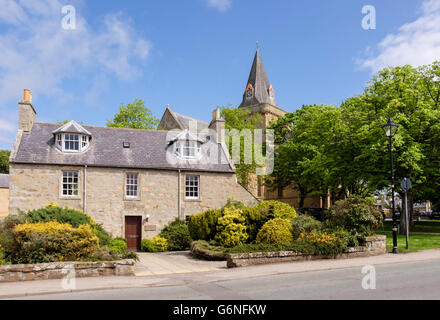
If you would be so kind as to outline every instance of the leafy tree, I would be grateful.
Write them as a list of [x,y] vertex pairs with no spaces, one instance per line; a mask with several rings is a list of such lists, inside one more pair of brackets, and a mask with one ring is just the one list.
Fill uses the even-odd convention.
[[[247,129],[251,130],[253,136],[253,130],[259,128],[263,119],[260,114],[251,114],[250,110],[243,108],[235,108],[221,107],[221,114],[225,122],[225,129],[230,130],[237,129],[235,130],[241,131]],[[252,163],[250,164],[245,163],[244,150],[244,139],[242,136],[240,143],[240,163],[235,163],[238,181],[245,187],[249,187],[251,179],[251,176],[255,171],[258,166],[255,162],[254,156],[252,159]],[[232,143],[229,143],[229,151],[232,155]],[[231,139],[230,137],[226,137],[226,139]]]
[[387,138],[384,134],[382,127],[390,117],[400,126],[394,138],[394,155],[396,191],[403,195],[398,182],[405,177],[410,178],[414,184],[409,194],[409,209],[415,202],[429,200],[433,203],[440,203],[438,192],[440,183],[440,62],[417,68],[409,66],[386,68],[373,77],[362,94],[347,99],[340,107],[306,106],[292,114],[288,114],[273,125],[276,133],[277,153],[274,174],[275,182],[284,185],[294,182],[305,191],[324,193],[325,189],[331,192],[333,201],[351,194],[367,197],[377,190],[387,189],[390,185],[390,165]]
[[313,192],[326,197],[329,189],[335,192],[341,188],[341,177],[338,172],[342,170],[337,165],[334,155],[338,148],[343,130],[342,118],[340,109],[333,106],[313,105],[303,107],[294,113],[287,114],[271,126],[275,133],[277,146],[273,175],[265,182],[274,189],[281,189],[291,186],[299,191],[300,197],[299,207],[303,207],[305,198],[308,194]]
[[119,113],[115,114],[113,121],[107,121],[107,126],[110,127],[133,128],[136,129],[156,129],[159,119],[155,118],[150,110],[145,106],[143,101],[139,99],[135,99],[133,103],[129,103],[126,107],[122,104],[121,104]]
[[[430,199],[434,204],[438,199],[438,192],[440,185],[440,96],[440,65],[438,61],[433,64],[416,69],[408,65],[403,67],[387,68],[379,72],[370,82],[364,93],[360,96],[348,99],[342,106],[345,117],[349,120],[353,120],[356,124],[353,128],[351,136],[357,143],[359,164],[363,166],[366,180],[377,189],[383,189],[390,186],[390,165],[387,140],[381,128],[390,116],[395,123],[399,124],[399,128],[393,140],[394,144],[395,179],[396,191],[403,195],[399,181],[406,177],[412,180],[413,186],[409,193],[409,207],[412,211],[413,203]],[[405,230],[405,219],[401,219],[401,231]]]
[[9,174],[9,163],[10,151],[8,150],[0,150],[0,173],[5,174]]

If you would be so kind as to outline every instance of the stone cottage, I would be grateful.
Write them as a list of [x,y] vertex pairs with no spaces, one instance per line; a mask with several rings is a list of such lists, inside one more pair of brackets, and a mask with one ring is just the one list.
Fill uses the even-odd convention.
[[[183,219],[189,215],[213,208],[221,208],[230,198],[248,204],[255,204],[258,200],[237,182],[234,168],[220,134],[225,125],[218,109],[214,111],[211,123],[203,123],[201,128],[190,130],[190,123],[182,120],[174,130],[138,130],[132,129],[83,126],[74,121],[62,125],[36,122],[36,113],[29,90],[24,90],[24,100],[19,101],[18,131],[10,159],[10,187],[9,210],[11,214],[43,207],[50,203],[82,210],[115,236],[126,237],[129,248],[139,250],[141,239],[157,235],[163,227],[176,218]],[[168,108],[164,116],[170,113]]]

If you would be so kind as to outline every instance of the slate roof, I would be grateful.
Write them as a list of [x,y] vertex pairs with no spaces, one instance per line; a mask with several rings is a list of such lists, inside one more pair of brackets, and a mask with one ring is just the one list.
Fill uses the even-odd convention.
[[254,96],[251,98],[247,98],[245,93],[243,97],[243,101],[239,107],[246,107],[263,103],[269,104],[279,108],[279,107],[274,97],[269,94],[270,83],[267,76],[260,54],[258,49],[254,58],[253,63],[248,80],[247,84],[251,84],[254,89]]
[[53,134],[60,133],[78,133],[88,135],[89,135],[90,137],[91,133],[85,129],[79,124],[75,121],[73,120],[69,122],[56,129],[52,132]]
[[[170,169],[178,169],[196,171],[229,172],[235,172],[226,160],[226,153],[222,150],[218,153],[222,160],[219,164],[206,164],[206,159],[197,164],[194,160],[176,164],[170,163],[167,159],[168,144],[167,139],[167,131],[145,130],[83,126],[92,136],[89,149],[82,153],[63,153],[54,146],[54,137],[53,132],[60,126],[56,124],[34,123],[31,132],[23,136],[13,163],[30,163],[64,165],[82,165],[106,167],[135,168]],[[123,142],[130,142],[130,149],[123,148]]]
[[199,131],[209,127],[209,123],[204,121],[193,118],[176,112],[169,109],[175,118],[179,123],[181,125],[182,129],[189,129],[189,125],[190,121],[196,121],[197,125],[197,130]]
[[9,174],[0,174],[0,188],[8,189],[9,187]]

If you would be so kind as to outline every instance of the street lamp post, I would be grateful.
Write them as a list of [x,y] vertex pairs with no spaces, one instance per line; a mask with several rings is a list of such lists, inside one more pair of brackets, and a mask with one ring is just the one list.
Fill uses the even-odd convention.
[[393,122],[390,118],[387,124],[382,127],[384,130],[386,135],[389,139],[389,150],[391,166],[391,180],[392,202],[392,214],[393,224],[392,228],[393,236],[393,248],[392,253],[398,253],[397,234],[397,221],[395,213],[395,200],[394,171],[393,156],[392,145],[392,141],[393,137],[397,131],[398,125]]

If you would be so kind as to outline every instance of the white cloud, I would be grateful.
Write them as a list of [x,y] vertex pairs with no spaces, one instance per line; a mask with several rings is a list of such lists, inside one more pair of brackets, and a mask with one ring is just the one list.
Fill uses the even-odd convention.
[[[407,64],[418,66],[431,63],[435,60],[440,59],[440,0],[426,0],[421,5],[420,16],[417,20],[403,25],[399,28],[397,32],[386,36],[379,44],[374,55],[360,61],[361,67],[375,72],[385,67],[392,66],[399,66]],[[367,51],[371,53],[371,48]]]
[[221,12],[225,12],[230,8],[232,4],[232,0],[207,0],[207,2],[208,6],[216,9]]
[[101,18],[101,23],[97,28],[92,28],[83,17],[80,10],[76,9],[76,30],[64,30],[61,26],[61,20],[63,16],[61,12],[62,4],[59,0],[20,0],[16,1],[8,0],[0,0],[0,24],[5,25],[4,32],[0,33],[0,105],[8,101],[16,101],[21,97],[23,88],[29,88],[36,94],[56,96],[68,94],[63,92],[61,85],[64,80],[87,79],[90,69],[104,74],[112,74],[123,80],[132,80],[141,74],[140,67],[144,60],[148,57],[151,47],[148,41],[137,36],[130,20],[121,14],[108,14]]

